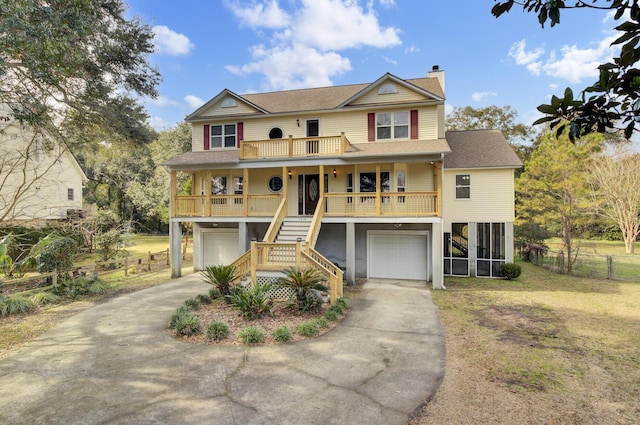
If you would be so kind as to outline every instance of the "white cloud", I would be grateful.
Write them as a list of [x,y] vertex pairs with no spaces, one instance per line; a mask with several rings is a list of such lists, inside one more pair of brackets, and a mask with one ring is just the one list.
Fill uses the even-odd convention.
[[409,54],[418,53],[420,50],[420,48],[414,45],[410,46],[405,49],[405,54]]
[[560,84],[551,83],[548,85],[550,90],[554,91],[558,89],[559,85]]
[[[250,49],[251,61],[243,65],[227,65],[226,70],[237,75],[245,75],[253,73],[263,74],[265,78],[263,89],[274,90],[331,85],[333,78],[351,69],[351,62],[342,51],[361,47],[388,48],[400,45],[400,30],[394,27],[385,27],[381,26],[373,6],[373,0],[367,0],[366,9],[361,7],[358,0],[303,0],[288,3],[295,8],[289,11],[282,10],[276,0],[251,0],[246,7],[241,0],[229,0],[225,4],[238,18],[257,31],[259,36],[269,39],[269,44],[254,45]],[[378,3],[386,7],[396,6],[394,0],[382,0]]]
[[240,66],[227,66],[226,69],[230,72],[237,75],[246,75],[257,72],[263,73],[266,78],[265,89],[270,90],[292,89],[297,88],[328,86],[332,84],[330,77],[341,74],[351,69],[350,60],[334,52],[320,52],[315,49],[302,45],[267,48],[255,45],[252,51],[253,62]]
[[176,106],[180,104],[179,103],[168,98],[163,96],[158,96],[156,99],[150,98],[150,103],[160,107]]
[[166,26],[154,26],[153,28],[154,36],[154,42],[158,53],[173,56],[188,55],[195,46],[188,37],[172,30]]
[[513,44],[508,53],[508,56],[512,57],[518,65],[524,65],[533,75],[540,75],[540,68],[542,64],[538,59],[544,54],[544,48],[537,48],[531,51],[526,51],[526,41],[524,39]]
[[153,128],[158,131],[161,131],[168,128],[172,126],[172,124],[159,117],[155,116],[153,116],[148,119],[149,125]]
[[292,35],[297,42],[323,50],[341,50],[365,46],[371,46],[381,48],[392,47],[400,44],[399,30],[393,27],[381,28],[376,15],[370,4],[366,13],[354,0],[302,0],[302,6],[292,26]]
[[194,95],[188,95],[184,97],[184,99],[190,107],[190,108],[195,109],[199,108],[201,106],[205,103],[202,99]]
[[498,94],[494,92],[474,92],[471,97],[473,101],[477,102],[481,102],[485,100],[490,97],[494,97]]
[[397,65],[398,63],[397,61],[393,59],[386,56],[383,57],[383,58],[385,62],[386,62],[393,65]]
[[275,29],[287,27],[290,23],[291,16],[285,11],[279,7],[277,0],[270,0],[263,3],[257,2],[247,6],[243,6],[237,1],[230,1],[226,2],[227,7],[239,18],[242,24],[254,28],[266,28]]
[[541,47],[530,50],[526,50],[526,39],[513,44],[507,55],[512,57],[517,65],[525,66],[532,74],[537,76],[543,73],[546,75],[566,80],[572,83],[578,83],[587,78],[593,78],[598,76],[598,65],[608,61],[614,56],[615,48],[610,47],[611,43],[619,36],[615,34],[609,34],[592,47],[586,48],[580,48],[576,45],[561,47],[559,52],[551,51],[544,59],[545,49]]

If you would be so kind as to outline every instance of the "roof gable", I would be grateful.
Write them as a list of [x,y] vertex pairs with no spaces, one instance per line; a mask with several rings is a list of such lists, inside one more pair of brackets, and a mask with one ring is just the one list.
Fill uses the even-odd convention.
[[211,117],[237,115],[258,114],[266,114],[268,111],[254,104],[245,98],[234,93],[227,89],[225,89],[191,114],[186,117],[186,121],[190,122],[202,119],[210,119]]
[[439,83],[436,78],[423,78],[408,80],[401,79],[389,73],[387,73],[375,81],[367,86],[350,98],[345,100],[339,107],[356,106],[360,105],[373,104],[434,101],[444,102],[444,95]]

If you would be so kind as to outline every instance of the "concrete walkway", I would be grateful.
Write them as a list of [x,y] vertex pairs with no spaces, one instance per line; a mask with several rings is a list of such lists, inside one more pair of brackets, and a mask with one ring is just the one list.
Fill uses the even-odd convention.
[[251,347],[199,345],[188,344],[174,339],[165,332],[169,316],[185,299],[208,290],[196,274],[158,286],[121,296],[76,315],[0,362],[0,424],[297,424],[404,424],[435,392],[444,374],[444,335],[427,286],[423,283],[409,282],[369,281],[341,324],[321,337],[294,343]]

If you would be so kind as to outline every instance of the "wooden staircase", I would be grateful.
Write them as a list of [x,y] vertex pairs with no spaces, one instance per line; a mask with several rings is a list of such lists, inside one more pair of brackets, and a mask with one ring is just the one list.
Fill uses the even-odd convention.
[[286,200],[282,201],[262,242],[252,241],[250,249],[233,263],[242,280],[249,277],[251,282],[256,282],[258,272],[278,272],[291,267],[307,268],[311,267],[317,269],[327,278],[327,282],[330,288],[330,297],[332,302],[343,295],[343,271],[328,260],[324,256],[314,249],[316,239],[319,233],[324,205],[321,198],[314,217],[295,216],[291,217],[286,216]]

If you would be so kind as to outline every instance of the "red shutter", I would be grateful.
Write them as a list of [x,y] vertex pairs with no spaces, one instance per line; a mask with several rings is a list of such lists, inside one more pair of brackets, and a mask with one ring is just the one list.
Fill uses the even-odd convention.
[[375,113],[368,113],[368,141],[375,141],[376,137],[375,136],[376,131],[375,122]]
[[243,122],[238,122],[237,125],[237,147],[240,148],[240,144],[244,137],[243,136]]
[[418,110],[411,110],[410,113],[410,138],[413,139],[417,139],[418,137]]
[[204,125],[204,150],[209,150],[210,148],[210,134],[209,125]]

